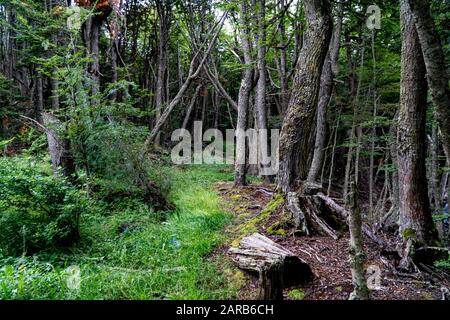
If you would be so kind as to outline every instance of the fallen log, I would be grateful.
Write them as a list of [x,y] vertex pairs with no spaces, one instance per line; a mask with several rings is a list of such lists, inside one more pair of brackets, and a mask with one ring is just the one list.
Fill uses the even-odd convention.
[[237,248],[232,247],[228,250],[231,258],[239,268],[258,275],[259,279],[259,299],[266,300],[283,300],[283,288],[306,283],[311,279],[313,275],[310,266],[287,249],[274,242],[268,238],[258,233],[255,233],[247,237],[243,238]]

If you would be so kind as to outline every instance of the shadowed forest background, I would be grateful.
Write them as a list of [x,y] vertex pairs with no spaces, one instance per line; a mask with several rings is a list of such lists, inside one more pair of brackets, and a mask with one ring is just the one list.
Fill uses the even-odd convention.
[[[450,188],[450,100],[449,77],[450,49],[450,2],[445,0],[352,0],[91,0],[0,0],[0,299],[424,299],[450,299],[450,267],[448,195]],[[170,151],[178,142],[171,133],[178,128],[193,133],[194,121],[201,121],[203,129],[236,130],[235,144],[224,144],[223,153],[232,151],[242,164],[172,164]],[[258,135],[256,164],[249,164],[252,150],[243,130],[280,129],[277,175],[263,175],[267,151]]]

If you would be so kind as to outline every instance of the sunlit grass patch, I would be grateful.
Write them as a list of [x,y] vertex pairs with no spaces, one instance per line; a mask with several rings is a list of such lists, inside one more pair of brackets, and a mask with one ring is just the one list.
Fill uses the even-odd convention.
[[[212,261],[204,258],[225,241],[226,235],[221,231],[231,220],[231,215],[224,210],[220,204],[218,195],[213,189],[213,184],[219,181],[232,181],[232,170],[225,170],[226,166],[215,165],[211,166],[189,166],[171,169],[173,186],[170,196],[177,209],[161,217],[146,206],[138,203],[122,203],[114,207],[99,205],[89,214],[81,217],[81,242],[69,249],[57,252],[43,252],[31,257],[10,259],[3,257],[0,269],[0,298],[5,299],[225,299],[235,297],[237,289],[226,280],[220,269],[221,263],[216,260]],[[65,268],[76,265],[81,270],[81,280],[79,289],[72,289],[67,286]]]

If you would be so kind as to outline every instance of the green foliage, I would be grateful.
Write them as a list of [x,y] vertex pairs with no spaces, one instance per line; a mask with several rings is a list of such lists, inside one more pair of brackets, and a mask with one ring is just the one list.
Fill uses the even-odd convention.
[[[221,231],[230,221],[231,216],[221,208],[217,194],[212,189],[212,184],[218,181],[232,180],[232,173],[225,172],[225,166],[189,166],[183,169],[172,169],[171,173],[176,183],[170,194],[171,199],[176,203],[177,209],[169,215],[166,221],[161,224],[156,213],[141,203],[134,201],[123,201],[107,207],[100,202],[92,203],[93,210],[81,216],[80,225],[81,241],[68,252],[41,252],[32,257],[8,258],[0,259],[0,299],[228,299],[236,296],[237,284],[229,282],[223,269],[226,265],[222,256],[212,259],[204,258],[225,241],[225,234]],[[67,287],[65,270],[70,266],[78,266],[81,271],[81,282],[79,291]],[[107,208],[111,214],[105,215]]]
[[436,267],[443,269],[450,269],[450,253],[448,257],[446,260],[441,260],[437,261],[434,263]]
[[408,239],[412,238],[414,239],[416,238],[416,234],[414,230],[410,228],[407,228],[403,231],[402,236],[404,239]]
[[[263,210],[259,214],[253,218],[247,221],[242,225],[238,226],[238,233],[236,239],[230,245],[234,247],[237,247],[242,239],[243,238],[248,235],[258,231],[258,228],[269,219],[272,214],[282,205],[283,205],[285,201],[285,197],[280,193],[276,193],[273,197]],[[282,232],[278,235],[283,235]]]
[[54,177],[44,172],[27,160],[12,159],[2,158],[0,162],[0,254],[9,255],[18,255],[24,253],[30,253],[45,249],[70,245],[78,239],[78,222],[80,214],[86,209],[86,199],[80,192],[63,179]]
[[52,264],[48,263],[44,263],[31,258],[22,257],[14,260],[10,259],[3,261],[4,263],[0,270],[0,299],[6,300],[17,299],[50,299],[60,294],[65,285],[63,277],[64,273],[60,271],[56,271]]
[[303,300],[305,296],[305,292],[303,290],[299,289],[294,289],[288,292],[288,296],[290,299],[297,300]]

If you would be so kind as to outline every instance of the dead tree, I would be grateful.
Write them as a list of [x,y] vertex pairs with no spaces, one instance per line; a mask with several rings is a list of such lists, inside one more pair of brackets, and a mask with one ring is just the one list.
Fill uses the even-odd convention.
[[342,231],[346,229],[347,219],[348,215],[347,211],[333,200],[322,193],[319,185],[310,183],[306,183],[299,188],[298,192],[289,192],[287,196],[287,208],[291,214],[291,220],[294,227],[294,233],[300,235],[320,235],[329,236],[336,240],[340,237]]
[[291,252],[268,238],[258,233],[256,233],[242,239],[238,248],[230,248],[229,253],[232,259],[237,265],[241,269],[257,274],[259,278],[259,299],[264,300],[283,300],[283,288],[289,286],[304,284],[311,280],[313,275],[309,265]]
[[190,85],[194,79],[198,77],[214,45],[221,30],[228,12],[225,12],[221,18],[216,25],[212,27],[209,33],[210,34],[214,33],[204,54],[200,61],[198,63],[197,59],[200,53],[200,50],[198,50],[192,59],[190,65],[187,77],[183,84],[176,95],[170,102],[166,108],[162,113],[160,117],[154,126],[145,142],[144,150],[148,150],[151,143],[155,141],[155,139],[163,126],[166,122],[168,120],[169,116],[175,107],[180,101],[185,92],[189,89]]

